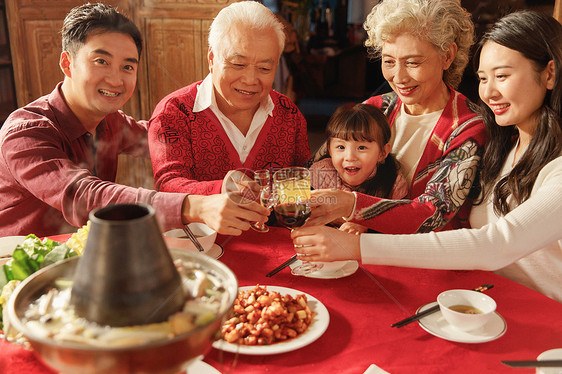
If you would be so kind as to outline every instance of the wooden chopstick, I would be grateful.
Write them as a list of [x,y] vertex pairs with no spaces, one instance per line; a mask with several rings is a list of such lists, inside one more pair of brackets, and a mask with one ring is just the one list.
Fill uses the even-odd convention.
[[297,260],[297,255],[295,254],[289,259],[266,275],[266,277],[270,277],[274,275],[288,266]]
[[[438,311],[440,308],[438,304],[434,306],[416,314],[409,317],[398,322],[392,324],[391,327],[401,327],[410,323],[418,320],[423,317]],[[482,292],[490,289],[494,287],[492,284],[485,284],[473,289],[473,291]]]

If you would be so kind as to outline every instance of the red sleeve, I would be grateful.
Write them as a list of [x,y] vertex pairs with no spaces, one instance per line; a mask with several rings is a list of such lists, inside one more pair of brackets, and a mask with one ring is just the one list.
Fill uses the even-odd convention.
[[[24,126],[7,134],[1,148],[6,164],[19,188],[34,196],[29,199],[35,199],[61,212],[66,222],[78,228],[87,222],[89,213],[92,209],[110,204],[121,203],[147,203],[154,206],[162,226],[167,228],[178,227],[181,223],[181,205],[185,196],[184,194],[160,194],[155,191],[116,184],[109,180],[103,180],[91,173],[87,160],[80,154],[82,147],[76,142],[68,143],[66,137],[47,121],[35,121],[32,126]],[[79,160],[72,159],[67,152],[78,155]]]

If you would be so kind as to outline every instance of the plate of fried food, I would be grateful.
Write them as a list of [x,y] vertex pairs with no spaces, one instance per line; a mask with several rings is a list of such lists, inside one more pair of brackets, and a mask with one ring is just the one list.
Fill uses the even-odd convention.
[[233,310],[221,328],[221,338],[213,343],[214,348],[228,352],[251,355],[266,355],[284,353],[304,347],[316,341],[327,329],[330,319],[327,308],[317,299],[310,295],[294,289],[275,286],[258,286],[240,287],[238,296],[234,303]]

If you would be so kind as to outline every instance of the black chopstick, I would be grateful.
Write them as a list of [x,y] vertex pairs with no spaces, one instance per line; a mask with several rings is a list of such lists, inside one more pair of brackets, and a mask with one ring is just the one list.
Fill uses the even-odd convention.
[[192,242],[198,250],[199,252],[203,252],[205,251],[204,249],[191,230],[187,224],[185,224],[183,228],[183,231]]
[[513,361],[509,361],[503,360],[502,364],[512,367],[522,368],[531,367],[562,367],[562,360],[529,360]]
[[[440,308],[438,304],[434,306],[400,321],[395,323],[390,326],[393,327],[401,327],[405,325],[418,320],[423,317],[438,311]],[[493,284],[485,284],[472,290],[479,292],[482,292],[489,289],[493,288]]]
[[391,327],[398,327],[398,328],[410,323],[416,321],[425,316],[433,313],[439,310],[440,310],[440,308],[438,304],[432,307],[425,310],[421,312],[416,314],[396,323],[392,324]]
[[266,275],[266,277],[270,277],[274,275],[291,264],[297,260],[297,255],[295,254],[289,259]]

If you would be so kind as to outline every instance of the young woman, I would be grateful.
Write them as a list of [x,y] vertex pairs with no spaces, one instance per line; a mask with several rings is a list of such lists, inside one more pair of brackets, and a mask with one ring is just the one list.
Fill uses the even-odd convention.
[[483,159],[481,203],[473,208],[470,218],[472,229],[413,235],[382,235],[374,234],[352,235],[325,227],[308,227],[295,230],[292,234],[297,252],[310,261],[327,261],[347,259],[359,259],[366,263],[444,269],[477,269],[490,270],[536,290],[562,303],[562,143],[562,83],[561,79],[562,53],[562,26],[553,17],[530,11],[522,11],[508,15],[496,23],[490,32],[483,37],[475,58],[479,80],[479,93],[486,126],[491,136]]

